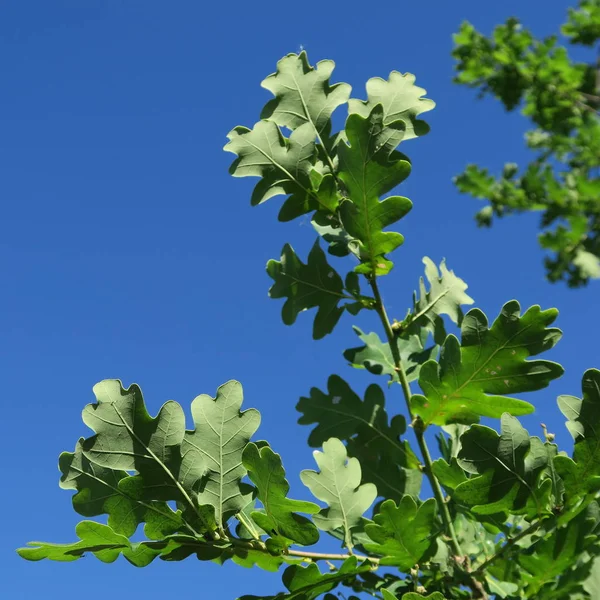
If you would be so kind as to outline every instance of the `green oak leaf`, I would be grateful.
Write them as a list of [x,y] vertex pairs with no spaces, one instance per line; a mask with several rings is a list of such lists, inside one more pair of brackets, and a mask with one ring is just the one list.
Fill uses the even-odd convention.
[[323,594],[335,589],[340,582],[351,582],[357,575],[369,571],[371,567],[367,563],[359,564],[355,556],[348,557],[336,572],[328,573],[322,573],[317,565],[313,563],[307,566],[293,565],[285,570],[282,577],[283,582],[288,591],[272,596],[261,596],[245,595],[237,600],[315,600]]
[[[399,381],[399,377],[389,344],[382,342],[378,335],[373,332],[366,335],[360,328],[353,326],[354,331],[365,345],[359,347],[348,349],[344,352],[344,356],[354,368],[364,368],[375,375],[389,375],[390,383]],[[404,370],[409,382],[417,379],[421,365],[427,361],[433,359],[439,349],[436,345],[429,348],[424,348],[422,338],[417,335],[411,335],[406,338],[396,337],[395,342],[401,357]]]
[[346,449],[343,443],[337,438],[331,438],[323,443],[323,451],[314,451],[313,455],[321,472],[307,470],[301,471],[301,480],[311,491],[316,498],[327,503],[328,507],[321,510],[319,514],[314,516],[313,521],[322,531],[328,531],[339,528],[344,528],[347,549],[352,549],[351,529],[360,524],[363,514],[371,506],[377,495],[377,488],[371,483],[361,484],[361,466],[356,458],[348,458]]
[[462,483],[468,480],[464,472],[459,465],[457,459],[453,457],[448,464],[446,460],[442,458],[435,460],[432,464],[432,471],[433,473],[443,487],[444,486],[448,490],[452,491]]
[[203,457],[207,471],[198,494],[198,500],[200,504],[214,507],[217,524],[221,530],[231,515],[243,509],[248,503],[250,496],[249,486],[240,482],[247,472],[242,463],[242,454],[251,437],[256,431],[260,423],[260,414],[255,408],[240,412],[243,399],[242,385],[236,381],[230,381],[219,387],[215,398],[205,394],[198,396],[192,401],[191,410],[195,427],[194,431],[186,431],[182,444],[182,452],[184,456]]
[[497,418],[504,412],[519,415],[533,413],[533,406],[527,402],[499,394],[506,392],[517,393],[542,389],[565,371],[559,364],[545,360],[526,361],[527,357],[536,355],[553,347],[563,335],[559,329],[546,327],[554,321],[558,313],[556,309],[541,310],[539,306],[532,306],[521,316],[519,303],[514,300],[505,304],[490,329],[485,314],[478,309],[471,309],[464,318],[461,328],[462,342],[452,335],[448,336],[442,348],[439,364],[435,361],[427,361],[420,369],[419,384],[424,395],[416,394],[411,397],[411,409],[427,424],[443,425],[453,422],[469,423],[478,421],[481,416]]
[[207,531],[214,527],[212,520],[198,505],[195,494],[206,471],[204,459],[200,454],[186,457],[182,451],[185,429],[185,418],[182,407],[176,402],[170,400],[162,406],[156,418],[147,413],[140,387],[134,384],[125,390],[119,380],[104,380],[92,388],[98,403],[86,405],[82,415],[83,421],[97,434],[82,441],[83,456],[96,465],[115,471],[135,471],[143,482],[143,489],[136,491],[141,499],[165,501],[172,500],[181,502],[186,521],[196,520],[195,527]]
[[456,501],[470,507],[473,512],[484,515],[506,512],[517,514],[524,514],[528,518],[544,516],[551,513],[550,498],[552,490],[552,484],[548,471],[551,454],[538,437],[531,437],[515,417],[505,412],[501,419],[501,435],[489,427],[478,425],[471,426],[461,437],[462,446],[458,456],[458,462],[461,468],[472,475],[470,479],[456,486],[452,497]]
[[327,393],[312,387],[308,397],[301,397],[296,408],[302,415],[297,422],[304,425],[317,424],[308,437],[310,447],[319,447],[330,438],[334,437],[347,442],[347,451],[350,456],[357,458],[362,468],[362,481],[375,484],[381,496],[399,500],[404,494],[419,495],[422,476],[417,458],[406,441],[401,440],[400,436],[406,432],[406,421],[402,415],[396,415],[390,421],[385,408],[385,396],[380,387],[373,384],[368,387],[362,400],[340,376],[333,375],[328,379]]
[[391,269],[391,262],[383,257],[403,243],[403,236],[396,232],[383,232],[384,228],[390,226],[409,212],[413,204],[406,197],[392,196],[380,201],[380,196],[388,192],[409,176],[411,167],[406,157],[394,150],[404,135],[405,125],[403,121],[397,121],[386,126],[383,123],[383,107],[377,104],[367,117],[352,113],[346,121],[346,132],[349,144],[341,143],[338,148],[340,169],[338,175],[346,187],[348,199],[342,202],[339,209],[342,224],[349,234],[358,241],[361,264],[354,270],[367,275],[384,275]]
[[271,535],[280,536],[292,542],[304,545],[311,545],[318,541],[319,535],[316,526],[307,518],[296,513],[300,512],[313,515],[319,511],[319,506],[311,502],[287,499],[289,488],[280,456],[272,451],[269,446],[264,446],[259,449],[255,444],[251,443],[246,446],[243,455],[243,464],[248,472],[248,476],[256,486],[258,491],[258,497],[264,508],[264,512],[255,511],[251,513],[252,519],[265,531]]
[[554,462],[557,471],[564,483],[565,499],[567,507],[571,507],[581,499],[600,490],[600,371],[596,369],[591,369],[585,372],[582,382],[583,399],[565,395],[558,397],[558,403],[561,411],[568,420],[566,424],[575,441],[573,458],[560,455],[555,457]]
[[359,114],[366,118],[376,105],[382,105],[384,117],[383,123],[387,126],[401,120],[405,125],[405,133],[402,142],[429,133],[429,126],[423,121],[415,118],[420,114],[432,110],[435,106],[435,102],[422,97],[427,91],[415,85],[415,76],[409,73],[403,74],[393,70],[387,80],[377,77],[369,79],[366,85],[368,100],[364,101],[353,99],[349,100],[349,112]]
[[[282,320],[287,325],[293,324],[300,312],[314,307],[318,308],[312,331],[314,339],[320,339],[331,332],[339,320],[345,309],[352,310],[355,315],[357,299],[346,290],[340,276],[327,262],[325,255],[317,240],[310,251],[306,265],[302,262],[289,244],[284,245],[280,261],[270,260],[267,265],[267,273],[275,282],[268,292],[271,298],[287,298],[282,309]],[[348,301],[352,304],[339,305],[344,300]]]
[[452,321],[460,326],[463,319],[462,305],[469,305],[474,303],[473,299],[464,292],[468,287],[466,283],[447,268],[444,259],[440,265],[439,270],[431,259],[424,257],[425,275],[430,287],[428,292],[422,276],[419,282],[419,294],[413,293],[413,309],[401,323],[395,323],[393,327],[396,332],[401,335],[421,335],[422,330],[433,333],[437,343],[442,344],[447,336],[441,315],[447,315]]
[[594,521],[585,513],[581,513],[576,519],[569,522],[566,526],[558,528],[549,535],[534,545],[530,550],[521,552],[516,557],[524,583],[526,598],[538,598],[537,594],[545,585],[553,583],[558,576],[566,573],[578,563],[588,550],[597,544],[598,536],[594,529]]
[[306,52],[302,51],[298,54],[289,54],[277,62],[277,72],[270,75],[261,83],[262,87],[272,92],[275,96],[264,108],[261,114],[261,119],[267,119],[293,130],[307,123],[311,124],[316,135],[323,144],[331,128],[330,118],[335,109],[348,101],[352,87],[345,83],[331,85],[329,80],[336,64],[330,60],[321,60],[313,67],[309,64]]
[[58,544],[42,542],[30,542],[28,547],[18,549],[19,555],[26,560],[37,561],[44,559],[63,562],[73,561],[79,559],[86,553],[91,553],[104,563],[112,563],[122,554],[133,564],[137,566],[146,566],[159,554],[144,544],[131,543],[127,537],[113,531],[109,526],[91,521],[82,521],[76,527],[76,533],[80,540],[71,544]]
[[228,135],[229,142],[223,149],[239,156],[231,165],[229,173],[235,177],[257,176],[262,178],[254,188],[251,199],[252,206],[258,205],[277,195],[289,196],[280,211],[280,220],[289,220],[319,207],[319,202],[313,190],[310,175],[315,166],[316,156],[315,136],[312,124],[307,123],[294,130],[289,139],[285,138],[276,123],[269,121],[259,121],[252,130],[242,126],[235,127]]
[[60,488],[77,491],[72,500],[74,509],[82,516],[89,517],[107,514],[109,527],[116,533],[131,537],[140,523],[145,522],[144,532],[150,539],[158,539],[175,532],[184,526],[180,511],[174,512],[166,503],[144,499],[144,484],[141,476],[129,476],[126,471],[109,469],[93,463],[83,454],[83,438],[78,441],[74,453],[65,452],[60,455],[59,466],[62,473]]
[[419,562],[432,545],[436,523],[436,503],[435,499],[430,499],[419,506],[411,496],[404,496],[397,506],[393,500],[384,501],[373,518],[374,523],[366,525],[365,529],[367,534],[374,543],[363,544],[366,550],[382,556],[380,563],[384,565],[394,565],[403,571],[407,571]]

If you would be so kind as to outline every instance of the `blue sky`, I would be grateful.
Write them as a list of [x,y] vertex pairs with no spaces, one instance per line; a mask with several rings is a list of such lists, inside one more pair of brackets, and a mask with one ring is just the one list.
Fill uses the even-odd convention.
[[[0,296],[0,351],[3,379],[4,465],[1,597],[16,599],[84,594],[88,600],[129,595],[161,599],[168,593],[229,600],[245,593],[274,593],[282,587],[278,575],[190,560],[175,565],[158,562],[141,571],[122,561],[107,566],[91,557],[69,564],[24,562],[13,551],[28,540],[72,541],[77,520],[68,493],[58,488],[57,456],[88,433],[79,416],[96,382],[107,377],[140,384],[153,414],[167,398],[187,405],[199,392],[214,395],[217,386],[234,377],[244,384],[247,407],[257,407],[264,415],[260,433],[283,456],[295,496],[305,496],[297,472],[313,466],[307,428],[296,425],[295,403],[314,386],[323,387],[329,374],[339,373],[361,391],[377,378],[347,368],[341,351],[356,344],[352,322],[367,330],[378,326],[371,316],[344,317],[335,334],[318,343],[311,340],[312,315],[302,314],[293,328],[280,321],[281,301],[269,300],[265,263],[288,241],[304,255],[315,237],[307,220],[278,224],[279,198],[253,210],[248,199],[255,180],[230,178],[227,171],[233,155],[222,152],[228,130],[239,124],[252,126],[270,95],[258,85],[284,54],[305,48],[312,63],[329,57],[338,63],[333,80],[351,83],[354,97],[364,97],[364,82],[371,76],[387,76],[392,69],[414,73],[438,107],[426,117],[433,131],[401,148],[413,159],[413,174],[399,189],[414,201],[414,209],[398,226],[407,239],[396,255],[396,269],[381,285],[391,316],[403,318],[422,270],[421,256],[442,259],[470,284],[469,292],[492,319],[506,300],[559,307],[564,339],[548,357],[563,363],[567,373],[546,390],[524,397],[537,405],[538,413],[523,420],[531,432],[540,434],[539,422],[546,422],[562,446],[571,443],[554,399],[561,393],[579,394],[582,371],[600,364],[596,341],[598,285],[575,291],[545,282],[535,216],[507,219],[490,230],[477,230],[472,217],[480,204],[456,192],[450,180],[472,160],[498,170],[505,161],[526,161],[522,134],[528,125],[518,114],[506,115],[494,101],[476,101],[474,92],[452,85],[451,35],[466,18],[485,31],[512,14],[520,17],[538,34],[553,33],[564,19],[569,2],[536,0],[493,3],[475,1],[415,3],[384,0],[367,6],[350,2],[261,3],[135,0],[29,2],[6,0],[0,5],[0,56],[3,90],[0,99],[0,191],[2,202],[0,265],[4,291]],[[388,394],[388,406],[403,407],[399,389]]]

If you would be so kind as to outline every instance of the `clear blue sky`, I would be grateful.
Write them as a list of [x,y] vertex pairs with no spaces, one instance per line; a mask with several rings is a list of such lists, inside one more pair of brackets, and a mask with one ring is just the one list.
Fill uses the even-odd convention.
[[[297,472],[313,466],[307,428],[296,425],[295,401],[313,386],[322,387],[332,372],[346,377],[360,392],[376,378],[347,368],[341,352],[356,343],[349,317],[344,317],[335,334],[318,343],[311,340],[312,315],[301,314],[295,327],[285,327],[280,320],[281,301],[269,300],[265,263],[288,241],[303,253],[315,239],[308,222],[277,223],[278,198],[255,210],[248,205],[254,180],[233,179],[227,174],[232,155],[222,152],[228,130],[239,124],[252,126],[270,95],[258,85],[282,55],[306,47],[312,63],[330,57],[338,63],[333,80],[350,82],[357,97],[364,97],[364,83],[370,76],[387,76],[391,69],[412,72],[438,106],[428,117],[432,133],[403,147],[414,161],[413,174],[400,190],[414,201],[414,210],[399,226],[407,241],[397,255],[397,268],[382,286],[393,317],[403,317],[422,269],[421,256],[442,259],[470,284],[469,292],[492,319],[506,300],[558,307],[565,337],[550,357],[565,364],[567,374],[544,391],[524,397],[536,403],[538,413],[524,422],[537,435],[544,420],[563,446],[571,443],[554,399],[561,393],[579,394],[583,369],[600,366],[597,313],[598,285],[577,291],[546,283],[536,238],[537,218],[515,218],[499,223],[490,231],[477,229],[472,218],[479,204],[455,192],[450,179],[472,160],[497,169],[506,161],[525,161],[522,136],[527,124],[518,114],[508,115],[493,101],[478,102],[473,92],[452,85],[451,35],[465,18],[486,31],[512,14],[520,17],[540,35],[556,31],[569,3],[560,0],[428,2],[383,1],[369,5],[309,0],[303,3],[106,0],[4,0],[0,5],[0,195],[2,202],[0,329],[4,471],[1,496],[3,521],[0,596],[13,599],[60,598],[81,594],[88,600],[127,597],[164,598],[166,594],[230,600],[244,593],[272,593],[282,588],[277,575],[192,560],[177,564],[156,563],[141,571],[122,561],[107,566],[91,557],[69,564],[24,562],[13,551],[28,540],[72,541],[77,517],[70,505],[70,493],[58,489],[57,456],[88,432],[79,418],[82,407],[93,399],[91,386],[105,377],[140,383],[152,412],[169,398],[187,405],[197,393],[213,393],[218,385],[234,377],[244,384],[247,407],[257,407],[264,414],[260,435],[282,454],[295,495],[304,496]],[[361,314],[356,322],[366,330],[377,327],[375,320]],[[399,390],[392,390],[387,404],[402,407]]]

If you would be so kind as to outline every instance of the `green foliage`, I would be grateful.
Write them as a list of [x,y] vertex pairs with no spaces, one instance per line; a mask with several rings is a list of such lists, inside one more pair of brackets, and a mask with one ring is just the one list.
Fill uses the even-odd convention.
[[423,331],[433,333],[437,343],[443,343],[446,337],[446,333],[442,315],[446,315],[456,324],[460,326],[463,318],[461,306],[473,304],[473,300],[464,292],[468,287],[466,283],[446,267],[445,261],[441,262],[439,271],[434,262],[429,257],[424,257],[425,275],[430,287],[428,292],[423,277],[420,278],[419,287],[419,296],[416,291],[413,295],[413,309],[409,311],[406,318],[400,323],[394,323],[394,331],[403,337],[414,335],[422,335]]
[[419,377],[419,385],[425,395],[413,395],[411,401],[412,410],[427,424],[442,425],[453,422],[471,423],[477,421],[480,416],[499,418],[505,411],[518,416],[531,413],[534,407],[529,403],[499,394],[506,392],[516,393],[541,389],[563,373],[563,368],[558,364],[545,360],[526,361],[527,357],[536,355],[553,347],[559,340],[562,334],[557,328],[547,328],[556,318],[558,313],[555,309],[541,310],[539,306],[530,307],[521,317],[519,302],[511,301],[504,305],[500,314],[489,329],[486,316],[478,309],[470,310],[463,320],[461,330],[462,338],[460,343],[454,335],[448,335],[443,345],[439,362],[429,361],[422,366]]
[[318,541],[319,535],[316,527],[310,520],[297,514],[297,511],[309,514],[319,513],[319,507],[314,503],[295,500],[286,497],[289,490],[289,485],[286,479],[280,456],[273,452],[269,446],[264,446],[259,449],[256,444],[251,443],[246,446],[243,455],[243,466],[247,469],[249,477],[255,485],[264,508],[264,512],[255,511],[251,513],[251,517],[261,529],[272,534],[286,538],[285,544],[294,543],[305,545],[312,545]]
[[[600,164],[600,79],[595,57],[591,56],[589,62],[574,62],[555,36],[537,39],[514,18],[509,18],[504,25],[498,25],[488,38],[466,21],[455,36],[456,83],[479,90],[480,97],[490,95],[498,99],[508,111],[519,108],[535,127],[526,137],[527,147],[536,154],[535,158],[519,172],[519,166],[508,162],[499,177],[491,176],[487,169],[471,164],[455,180],[459,191],[487,200],[491,203],[477,214],[479,225],[489,226],[494,218],[527,211],[542,211],[540,245],[551,253],[545,261],[549,281],[566,280],[571,287],[580,286],[600,277],[600,206],[597,201],[600,190],[598,171]],[[561,30],[572,44],[595,45],[600,39],[600,2],[596,0],[580,0],[578,8],[569,10],[569,20]]]
[[374,501],[377,495],[376,485],[369,483],[361,484],[361,469],[359,461],[355,458],[348,458],[346,449],[343,443],[337,438],[331,438],[322,444],[323,451],[315,451],[313,455],[321,472],[307,470],[301,471],[301,480],[311,491],[314,496],[328,505],[313,518],[315,523],[322,531],[330,531],[340,528],[344,531],[344,541],[347,548],[351,549],[353,545],[352,541],[351,530],[361,524],[362,516]]
[[591,368],[584,374],[582,383],[583,395],[582,399],[571,396],[559,396],[558,401],[559,407],[567,419],[567,427],[575,441],[575,445],[572,459],[566,456],[557,456],[554,462],[557,470],[565,485],[565,499],[567,506],[571,507],[584,498],[589,502],[600,488],[600,371]]
[[500,513],[524,514],[528,518],[541,517],[551,514],[552,505],[550,496],[552,491],[552,481],[548,474],[549,464],[556,453],[556,446],[548,443],[544,444],[539,438],[530,436],[515,417],[505,412],[501,420],[501,435],[491,428],[479,425],[474,425],[462,435],[458,463],[467,473],[476,475],[459,484],[454,490],[453,496],[458,502],[470,506],[475,513],[490,515]]
[[[292,497],[282,460],[265,441],[251,441],[261,420],[256,409],[242,411],[242,386],[234,380],[220,387],[215,397],[200,395],[191,404],[193,430],[186,430],[184,408],[170,400],[152,417],[136,384],[126,389],[116,380],[105,380],[93,388],[97,401],[84,409],[83,420],[94,432],[59,457],[60,487],[74,491],[73,507],[83,518],[106,517],[106,524],[85,520],[76,527],[77,541],[66,544],[33,542],[17,551],[26,560],[74,561],[89,553],[108,563],[120,557],[141,568],[157,559],[175,562],[191,557],[220,565],[229,560],[241,567],[281,573],[285,591],[273,596],[244,596],[239,600],[336,600],[339,585],[350,590],[342,597],[417,600],[505,599],[578,600],[597,597],[600,515],[600,371],[590,369],[583,375],[583,397],[561,396],[558,401],[575,441],[572,457],[560,452],[546,431],[546,441],[530,436],[515,417],[533,412],[533,405],[514,395],[545,388],[564,371],[556,362],[530,358],[551,350],[563,334],[552,326],[558,311],[533,306],[522,314],[518,301],[507,302],[492,325],[477,307],[463,315],[463,307],[474,302],[466,293],[467,284],[441,263],[424,258],[425,273],[404,320],[390,319],[378,283],[393,267],[389,254],[404,241],[400,233],[387,230],[411,209],[410,199],[387,195],[410,174],[410,160],[396,149],[400,143],[424,135],[430,128],[418,117],[435,106],[410,74],[391,73],[388,79],[372,78],[367,84],[367,100],[350,99],[350,85],[330,83],[334,63],[322,60],[313,69],[305,52],[285,56],[262,85],[274,94],[252,130],[239,126],[230,132],[226,150],[236,154],[231,174],[260,177],[251,197],[254,205],[278,195],[286,196],[278,218],[286,221],[307,213],[330,255],[356,260],[344,279],[329,264],[318,238],[304,264],[287,243],[279,260],[268,261],[272,298],[284,298],[282,321],[291,326],[300,312],[316,308],[312,337],[319,339],[332,332],[345,311],[355,316],[364,308],[381,322],[380,332],[353,327],[362,344],[343,353],[350,366],[386,378],[387,390],[373,383],[360,395],[339,375],[329,376],[326,391],[315,387],[298,402],[299,423],[312,426],[308,439],[319,470],[303,470],[299,478],[323,505]],[[541,93],[551,70],[573,100],[579,98],[585,69],[572,68],[554,42],[541,46],[512,22],[497,31],[493,44],[465,25],[459,40],[463,82],[477,86],[483,82],[511,108],[522,100],[537,107],[530,115],[545,132],[530,136],[530,142],[544,148],[549,130],[565,139],[580,125],[572,105]],[[597,2],[582,2],[564,30],[574,43],[588,44],[594,37]],[[473,194],[487,197],[497,180],[475,166],[460,183]],[[342,131],[332,131],[332,111],[346,103],[349,115]],[[538,174],[550,185],[547,167],[527,170],[528,190],[539,189]],[[516,166],[507,165],[504,174],[507,198],[524,183],[515,181]],[[442,426],[437,461],[430,455],[428,428]],[[535,59],[539,84],[533,92],[528,74],[514,65]],[[594,266],[592,247],[579,245],[573,264]],[[332,539],[334,553],[305,548],[319,542],[319,529]],[[477,423],[481,417],[500,418],[501,431]],[[584,235],[588,222],[574,215],[578,233]],[[386,399],[386,393],[404,396],[405,416],[396,397]],[[586,193],[592,195],[595,183],[588,177]],[[554,62],[544,68],[543,59],[550,53]],[[460,339],[446,328],[460,327]],[[591,165],[594,144],[585,155]],[[410,447],[407,429],[417,442]],[[536,206],[546,210],[544,197]]]
[[389,565],[394,565],[405,571],[416,565],[431,546],[434,535],[435,526],[436,504],[434,499],[430,499],[418,507],[414,499],[405,495],[397,506],[392,500],[386,500],[380,507],[378,513],[374,515],[374,524],[368,524],[365,528],[367,534],[374,543],[369,543],[364,545],[367,550],[383,556],[380,564]]
[[[332,331],[339,320],[345,309],[355,314],[364,306],[369,306],[370,299],[363,299],[360,295],[359,284],[356,274],[351,272],[347,275],[345,285],[339,275],[327,262],[326,257],[317,239],[309,255],[307,264],[303,264],[291,247],[287,244],[283,249],[280,261],[270,260],[267,265],[267,272],[275,282],[269,292],[270,298],[287,298],[282,310],[282,320],[289,325],[293,324],[300,312],[314,307],[318,308],[313,327],[313,339],[320,339]],[[345,300],[351,302],[340,306],[340,302]]]
[[316,388],[312,388],[309,397],[302,397],[296,407],[302,414],[298,422],[302,424],[317,424],[309,436],[308,442],[311,447],[320,447],[332,436],[346,442],[349,455],[358,459],[362,469],[362,481],[375,484],[381,496],[398,500],[405,494],[418,496],[421,486],[420,463],[406,440],[399,439],[406,431],[406,421],[402,415],[396,415],[390,420],[385,409],[385,398],[380,386],[372,385],[367,388],[363,401],[340,376],[333,375],[329,378],[327,394]]

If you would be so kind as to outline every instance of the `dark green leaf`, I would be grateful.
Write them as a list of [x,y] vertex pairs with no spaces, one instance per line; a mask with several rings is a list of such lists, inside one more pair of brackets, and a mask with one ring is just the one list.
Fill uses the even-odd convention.
[[501,420],[501,435],[491,428],[475,424],[461,437],[462,447],[458,456],[458,462],[461,468],[474,476],[455,487],[453,496],[455,500],[472,508],[473,512],[484,515],[506,512],[525,515],[529,518],[536,516],[541,517],[551,512],[550,496],[553,486],[548,475],[549,454],[543,442],[537,437],[531,438],[516,418],[504,413]]
[[316,526],[306,518],[296,513],[300,512],[311,514],[319,513],[319,508],[315,503],[290,499],[286,497],[290,486],[285,478],[285,472],[279,455],[273,452],[269,446],[265,446],[259,449],[255,444],[250,443],[246,447],[243,454],[243,464],[246,469],[251,480],[257,486],[258,498],[263,504],[264,512],[253,511],[251,517],[264,531],[272,533],[302,545],[311,545],[318,541],[319,535]]
[[82,448],[83,438],[78,441],[74,453],[62,453],[59,460],[59,466],[62,473],[60,488],[78,490],[73,497],[73,507],[80,515],[88,517],[108,514],[108,525],[115,533],[130,536],[134,533],[139,523],[145,522],[145,534],[152,539],[158,539],[185,527],[180,512],[173,512],[166,503],[145,499],[144,484],[141,476],[129,476],[126,471],[109,469],[93,463],[84,454]]
[[519,416],[533,411],[533,406],[524,401],[498,394],[505,392],[516,393],[542,389],[565,371],[559,364],[545,360],[526,361],[527,357],[536,355],[553,347],[563,335],[559,329],[546,327],[555,320],[558,313],[556,309],[541,310],[539,306],[530,307],[521,317],[519,302],[511,301],[504,305],[499,316],[489,329],[486,316],[478,309],[471,309],[464,318],[461,329],[463,339],[460,343],[455,336],[449,334],[442,349],[440,362],[428,361],[420,369],[419,384],[425,396],[414,394],[411,400],[413,412],[421,417],[426,425],[433,424],[443,425],[452,422],[474,423],[482,416],[498,418],[504,411]]
[[392,196],[380,201],[380,196],[388,192],[409,176],[411,167],[406,157],[395,150],[405,131],[405,124],[402,120],[383,126],[383,107],[377,104],[366,118],[358,114],[351,114],[346,123],[346,132],[350,145],[343,143],[339,146],[340,168],[339,177],[346,186],[348,198],[340,206],[341,221],[350,235],[360,242],[359,249],[362,264],[354,270],[366,274],[386,274],[391,268],[391,263],[383,257],[403,243],[403,236],[395,232],[383,232],[384,228],[391,225],[407,214],[413,204],[406,197]]
[[418,469],[419,462],[406,441],[401,441],[400,436],[406,432],[406,423],[403,415],[396,415],[390,422],[385,409],[385,398],[380,386],[372,385],[367,388],[363,401],[346,382],[337,375],[329,377],[327,393],[323,392],[317,388],[312,388],[309,397],[302,397],[296,407],[303,415],[299,420],[300,424],[317,424],[309,436],[308,442],[311,447],[319,447],[332,436],[348,442],[348,454],[358,459],[362,467],[362,481],[374,483],[382,496],[399,500],[405,494],[418,496],[421,484],[421,473]]
[[316,564],[311,564],[306,567],[298,565],[292,565],[285,570],[282,578],[288,592],[283,592],[274,596],[263,596],[259,597],[250,595],[243,596],[237,600],[316,600],[320,595],[335,589],[340,582],[348,582],[352,580],[359,574],[370,570],[370,566],[366,564],[359,565],[356,557],[352,556],[344,561],[338,571],[322,574]]
[[344,300],[354,302],[355,298],[344,291],[344,285],[340,276],[327,262],[326,257],[317,240],[309,254],[307,264],[302,263],[292,248],[287,243],[283,249],[280,261],[270,260],[267,265],[267,272],[275,282],[269,291],[270,298],[287,298],[282,309],[282,320],[287,325],[293,324],[300,312],[314,307],[318,308],[312,331],[314,339],[320,339],[332,331],[348,305],[339,305]]
[[289,220],[318,208],[319,204],[316,196],[312,189],[310,174],[315,165],[316,158],[315,135],[313,125],[308,122],[294,130],[288,140],[282,134],[277,124],[271,121],[259,121],[252,130],[241,126],[235,128],[228,134],[229,142],[223,149],[239,156],[231,165],[230,172],[234,177],[256,176],[261,178],[254,189],[251,200],[252,205],[258,205],[275,196],[282,194],[288,196],[280,214],[280,220]]
[[573,396],[559,396],[558,401],[559,407],[567,419],[567,427],[575,440],[575,444],[572,459],[566,456],[556,456],[554,462],[557,470],[564,483],[566,506],[571,507],[582,498],[599,490],[600,486],[600,370],[591,369],[585,372],[582,382],[583,398],[579,399]]

